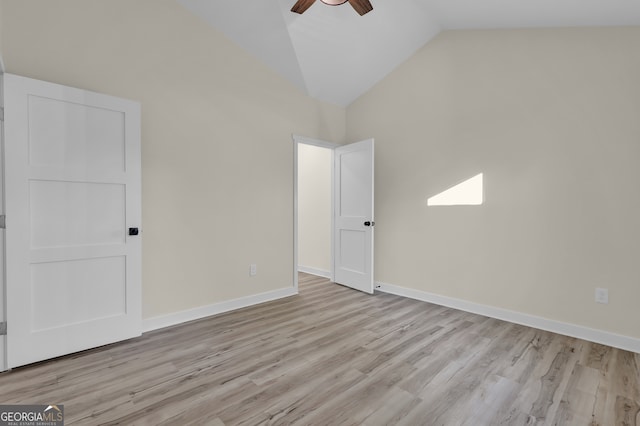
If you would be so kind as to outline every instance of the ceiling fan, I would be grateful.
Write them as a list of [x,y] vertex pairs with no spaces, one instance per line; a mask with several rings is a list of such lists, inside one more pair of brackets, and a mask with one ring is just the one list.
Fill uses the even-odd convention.
[[[345,3],[348,1],[351,5],[361,16],[373,10],[373,8],[369,0],[319,0],[323,3],[334,6],[340,5]],[[290,11],[300,14],[304,13],[310,6],[314,4],[315,0],[298,0]]]

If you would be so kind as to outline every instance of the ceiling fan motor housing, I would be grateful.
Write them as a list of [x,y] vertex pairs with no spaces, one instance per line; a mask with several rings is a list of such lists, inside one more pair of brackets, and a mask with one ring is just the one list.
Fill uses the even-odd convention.
[[[369,0],[319,0],[324,4],[332,6],[337,6],[349,2],[356,12],[361,16],[373,10],[373,6],[371,4]],[[300,14],[304,13],[310,6],[314,4],[316,0],[297,0],[291,10],[292,12]]]

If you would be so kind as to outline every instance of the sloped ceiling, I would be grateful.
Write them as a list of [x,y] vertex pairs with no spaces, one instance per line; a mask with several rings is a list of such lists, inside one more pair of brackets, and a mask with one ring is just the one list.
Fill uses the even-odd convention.
[[640,25],[640,0],[370,0],[375,10],[361,17],[349,5],[329,6],[318,1],[302,15],[289,12],[296,0],[178,0],[181,4],[250,52],[312,97],[330,103],[346,106],[359,97],[440,32],[447,29],[471,29],[549,27]]

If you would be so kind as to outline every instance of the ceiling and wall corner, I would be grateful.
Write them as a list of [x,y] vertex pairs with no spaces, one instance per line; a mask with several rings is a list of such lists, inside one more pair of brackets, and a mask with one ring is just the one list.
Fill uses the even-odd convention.
[[524,28],[640,25],[640,2],[625,0],[533,0],[515,2],[507,0],[405,0],[401,3],[389,0],[370,0],[375,10],[361,17],[348,4],[334,7],[317,2],[302,15],[289,12],[296,0],[250,0],[236,1],[178,0],[181,4],[267,64],[313,98],[346,107],[366,92],[443,30],[454,29]]
[[346,106],[369,89],[439,32],[440,28],[422,2],[411,0],[399,7],[394,2],[384,1],[375,2],[373,11],[361,17],[349,5],[333,7],[318,2],[302,15],[294,14],[290,10],[295,1],[289,0],[268,1],[260,0],[247,0],[240,2],[213,2],[206,0],[178,0],[181,4],[259,58],[313,98],[342,106]]

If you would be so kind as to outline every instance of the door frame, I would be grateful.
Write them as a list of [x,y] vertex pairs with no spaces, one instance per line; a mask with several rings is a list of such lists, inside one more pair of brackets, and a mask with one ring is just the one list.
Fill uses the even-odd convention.
[[330,259],[331,267],[331,281],[334,281],[335,275],[334,248],[334,234],[333,230],[334,226],[334,152],[335,148],[340,146],[339,144],[311,138],[294,134],[292,134],[294,156],[293,160],[294,164],[294,196],[293,203],[294,207],[293,224],[293,286],[296,293],[298,293],[298,251],[299,247],[298,222],[298,218],[299,214],[298,209],[298,159],[298,148],[299,144],[310,145],[323,148],[328,148],[331,152],[331,233],[330,231],[331,247]]

